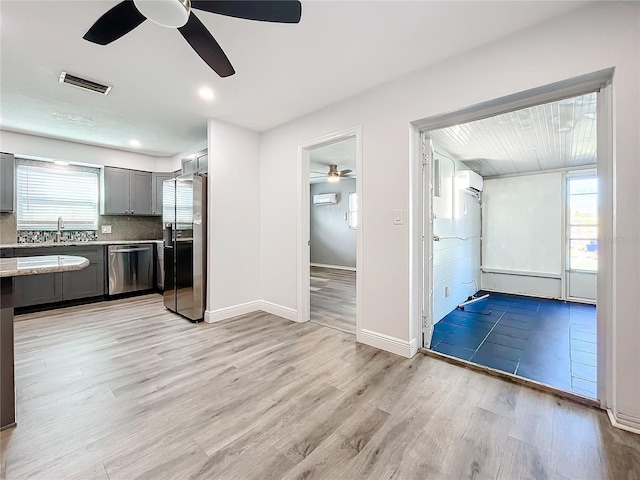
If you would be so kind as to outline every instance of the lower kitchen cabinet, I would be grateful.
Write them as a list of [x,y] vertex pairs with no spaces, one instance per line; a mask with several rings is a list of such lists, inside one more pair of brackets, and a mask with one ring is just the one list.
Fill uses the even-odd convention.
[[25,307],[42,304],[58,302],[63,300],[62,292],[63,290],[61,273],[51,273],[49,274],[18,276],[14,278],[14,307]]
[[82,256],[88,259],[91,263],[85,268],[78,271],[62,272],[63,300],[73,300],[100,296],[105,293],[105,270],[104,247],[100,246],[98,247],[76,247],[76,249],[62,254]]
[[103,246],[95,246],[59,247],[52,247],[15,249],[13,254],[17,257],[48,255],[73,255],[85,257],[90,261],[89,265],[82,270],[59,273],[15,277],[14,290],[14,301],[15,307],[27,307],[56,302],[102,296],[105,292],[105,263]]

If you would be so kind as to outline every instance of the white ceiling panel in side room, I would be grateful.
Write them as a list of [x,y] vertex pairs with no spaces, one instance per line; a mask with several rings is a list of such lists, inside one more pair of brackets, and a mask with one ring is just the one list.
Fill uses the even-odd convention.
[[311,183],[318,183],[326,181],[328,172],[331,165],[336,165],[338,171],[351,170],[347,176],[354,179],[356,175],[356,137],[351,137],[344,140],[315,148],[310,151],[310,179]]
[[596,92],[580,96],[531,107],[464,124],[457,125],[431,132],[432,137],[445,148],[462,160],[473,170],[485,176],[493,176],[596,164],[597,131],[596,126]]

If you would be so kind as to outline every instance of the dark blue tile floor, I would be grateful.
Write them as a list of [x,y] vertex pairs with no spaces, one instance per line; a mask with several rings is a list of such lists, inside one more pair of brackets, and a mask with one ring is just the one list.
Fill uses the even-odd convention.
[[[466,306],[464,310],[456,309],[435,325],[431,345],[432,350],[536,381],[592,398],[596,398],[596,306],[494,293],[490,293],[489,298]],[[488,292],[478,292],[478,296]]]

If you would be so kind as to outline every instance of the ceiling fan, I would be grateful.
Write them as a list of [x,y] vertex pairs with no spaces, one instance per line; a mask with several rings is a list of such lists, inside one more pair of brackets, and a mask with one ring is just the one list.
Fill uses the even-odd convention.
[[227,16],[252,20],[282,23],[299,23],[301,16],[301,3],[297,0],[147,0],[124,0],[101,16],[82,37],[86,40],[101,45],[106,45],[118,39],[131,31],[147,19],[159,25],[177,29],[200,57],[221,77],[227,77],[233,75],[235,71],[225,53],[211,34],[191,10],[195,9]]
[[310,172],[318,175],[312,178],[318,178],[326,176],[328,182],[335,183],[339,182],[340,178],[350,176],[352,169],[346,169],[338,171],[337,165],[330,165],[328,173],[312,171]]

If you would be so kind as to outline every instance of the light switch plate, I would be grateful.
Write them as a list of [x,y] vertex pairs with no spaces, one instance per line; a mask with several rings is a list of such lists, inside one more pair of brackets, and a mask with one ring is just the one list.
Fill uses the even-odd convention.
[[393,216],[393,221],[394,225],[403,225],[404,221],[403,209],[394,209]]
[[111,225],[102,225],[101,228],[101,233],[106,234],[111,234]]

